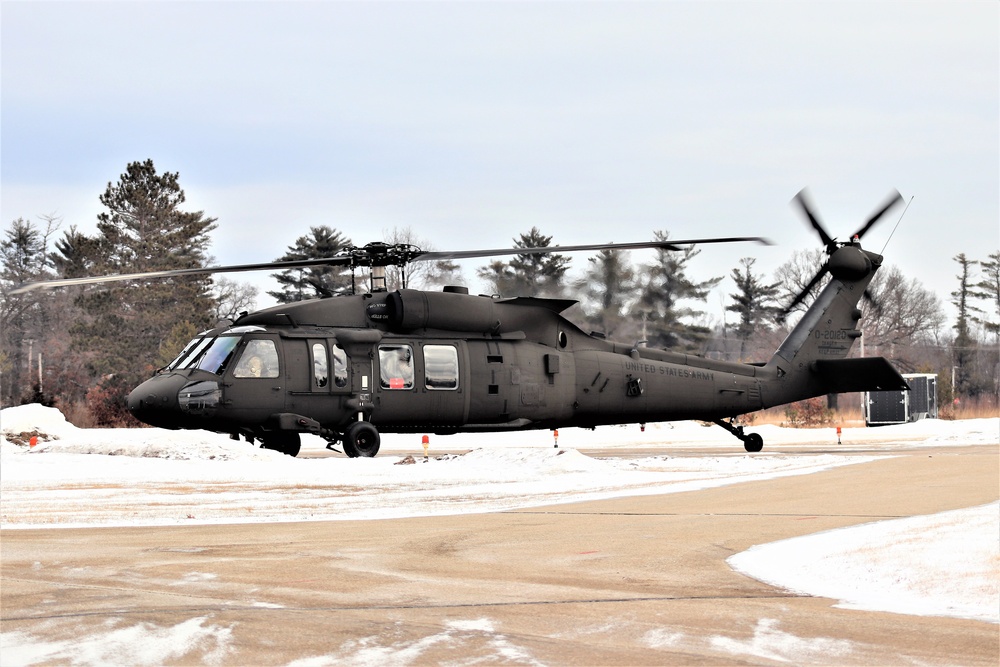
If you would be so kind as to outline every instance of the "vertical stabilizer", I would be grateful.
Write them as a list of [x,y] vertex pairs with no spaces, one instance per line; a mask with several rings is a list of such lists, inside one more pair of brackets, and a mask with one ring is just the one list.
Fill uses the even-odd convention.
[[882,256],[863,250],[857,242],[839,247],[831,256],[825,268],[832,278],[766,365],[781,381],[781,389],[766,400],[770,404],[787,402],[838,391],[835,375],[831,375],[829,362],[845,359],[862,333],[859,328],[861,314],[859,303],[882,261]]
[[[861,335],[858,325],[861,318],[859,303],[866,289],[883,261],[880,255],[862,250],[860,246],[852,245],[839,248],[831,258],[827,266],[833,277],[792,331],[779,347],[772,361],[781,360],[788,370],[805,365],[817,359],[834,359],[846,357],[854,343]],[[850,260],[850,268],[843,266]]]

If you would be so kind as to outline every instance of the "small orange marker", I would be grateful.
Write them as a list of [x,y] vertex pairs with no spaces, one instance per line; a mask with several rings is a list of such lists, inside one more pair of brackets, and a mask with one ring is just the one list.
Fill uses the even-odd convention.
[[429,435],[422,435],[422,445],[424,450],[425,456],[425,460],[429,459],[428,458],[429,440]]
[[36,447],[38,442],[38,437],[36,436],[31,436],[29,440],[29,447],[32,448]]
[[558,448],[558,440],[559,434],[557,429],[553,429],[554,441],[554,448]]

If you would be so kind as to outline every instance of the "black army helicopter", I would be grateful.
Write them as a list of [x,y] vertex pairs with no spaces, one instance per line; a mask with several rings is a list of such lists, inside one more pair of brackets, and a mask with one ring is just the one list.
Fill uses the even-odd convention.
[[735,363],[612,341],[583,331],[560,314],[576,301],[533,297],[502,298],[471,295],[466,288],[446,287],[443,291],[385,290],[385,268],[417,262],[517,254],[651,248],[674,250],[693,244],[764,240],[753,237],[426,253],[413,246],[378,243],[348,248],[330,258],[63,280],[25,285],[19,289],[197,274],[338,265],[371,268],[370,292],[302,301],[241,315],[235,322],[198,334],[169,365],[130,392],[127,407],[138,420],[166,429],[201,429],[230,434],[295,457],[300,449],[300,433],[314,433],[353,457],[377,455],[382,432],[457,432],[563,428],[695,419],[717,423],[741,440],[749,453],[762,450],[763,438],[734,423],[738,415],[829,393],[907,388],[905,381],[884,358],[846,358],[861,331],[859,303],[883,258],[861,248],[860,239],[901,197],[897,193],[845,243],[830,238],[801,193],[794,198],[827,247],[828,260],[794,305],[828,273],[831,279],[770,359],[762,363]]

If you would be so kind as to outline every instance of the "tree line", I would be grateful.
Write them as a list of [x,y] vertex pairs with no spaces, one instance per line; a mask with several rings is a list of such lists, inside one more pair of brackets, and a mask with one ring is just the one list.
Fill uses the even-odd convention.
[[[31,402],[57,405],[73,422],[84,426],[129,424],[123,401],[129,390],[168,362],[196,333],[256,307],[257,291],[252,285],[217,276],[174,277],[9,294],[19,284],[40,280],[211,266],[214,262],[207,252],[218,221],[203,211],[187,211],[177,172],[158,172],[152,161],[134,162],[102,192],[95,234],[87,234],[53,216],[12,220],[0,244],[0,316],[0,405]],[[476,269],[476,276],[491,294],[502,297],[545,296],[579,301],[565,313],[573,322],[596,335],[724,359],[761,361],[773,352],[796,316],[782,314],[826,258],[821,249],[797,252],[769,278],[755,269],[755,259],[746,256],[728,274],[696,279],[693,264],[701,249],[689,247],[680,251],[654,250],[645,261],[634,262],[630,251],[603,250],[588,258],[577,276],[570,273],[572,259],[556,250],[547,254],[515,254],[509,259],[495,259]],[[960,315],[949,327],[937,296],[890,265],[878,272],[862,305],[863,354],[888,356],[902,372],[939,372],[943,400],[997,397],[1000,338],[1000,250],[982,261],[956,256],[958,286],[950,296]],[[267,294],[282,303],[365,290],[365,279],[338,265],[272,273],[279,287]],[[464,282],[459,265],[447,261],[388,268],[387,287],[433,288]],[[342,231],[321,224],[295,239],[278,261],[331,256],[354,244]],[[552,247],[553,238],[534,228],[512,239],[514,248]],[[385,231],[385,242],[434,249],[407,228]],[[709,315],[708,296],[722,284],[728,286],[721,322]],[[657,230],[654,240],[669,241],[669,230]],[[806,298],[796,309],[806,309],[812,298]]]

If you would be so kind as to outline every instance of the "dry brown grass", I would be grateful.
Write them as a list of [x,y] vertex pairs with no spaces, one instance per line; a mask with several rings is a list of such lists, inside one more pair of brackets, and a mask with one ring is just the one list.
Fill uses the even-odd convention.
[[[833,413],[832,419],[828,423],[811,425],[797,425],[796,428],[828,428],[832,426],[851,427],[863,427],[865,424],[863,415],[859,406],[842,407]],[[753,425],[766,425],[789,426],[784,405],[753,413]]]
[[957,404],[942,405],[939,411],[939,418],[944,419],[972,419],[1000,417],[1000,410],[996,397],[981,397],[977,399],[961,401]]
[[[989,418],[1000,418],[1000,408],[995,397],[986,397],[975,400],[968,400],[953,404],[942,405],[939,409],[938,418],[945,420],[955,420]],[[839,409],[834,412],[832,420],[826,424],[818,424],[814,426],[798,426],[801,428],[838,426],[847,427],[864,427],[865,423],[859,395],[851,394],[840,397]],[[758,425],[765,424],[787,426],[788,422],[785,406],[778,406],[754,413],[745,421]]]

